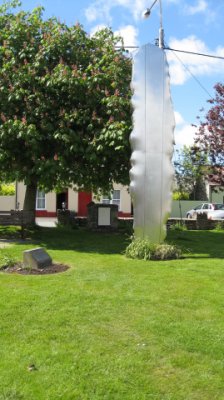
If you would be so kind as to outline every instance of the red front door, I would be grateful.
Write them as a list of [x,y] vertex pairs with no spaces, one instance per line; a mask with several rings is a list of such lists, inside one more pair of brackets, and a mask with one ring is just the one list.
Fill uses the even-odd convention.
[[91,202],[92,200],[92,193],[83,192],[79,192],[78,195],[78,216],[83,217],[87,216],[87,204]]

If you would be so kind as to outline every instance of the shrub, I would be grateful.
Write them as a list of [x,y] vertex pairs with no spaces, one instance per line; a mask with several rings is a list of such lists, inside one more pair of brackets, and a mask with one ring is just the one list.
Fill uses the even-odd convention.
[[220,222],[217,222],[215,226],[215,230],[219,231],[223,231],[224,229],[224,223],[222,221],[218,221]]
[[118,219],[118,227],[119,231],[126,233],[130,236],[133,234],[133,219]]
[[187,229],[186,225],[183,223],[177,223],[170,225],[170,230],[173,231],[186,231]]
[[13,184],[9,184],[1,183],[0,186],[0,195],[3,196],[10,196],[15,194],[15,185]]
[[173,200],[177,201],[178,200],[189,200],[189,193],[185,192],[174,191],[172,196]]
[[146,239],[137,238],[133,238],[132,242],[126,247],[125,253],[126,257],[134,259],[151,260],[164,260],[177,259],[181,258],[182,253],[180,248],[176,245],[162,244],[155,244],[150,242]]
[[145,239],[137,238],[133,238],[132,242],[130,243],[126,249],[125,254],[128,258],[139,259],[150,260],[151,258],[151,254],[153,251],[155,246],[147,240]]
[[157,260],[164,260],[177,259],[181,258],[182,253],[180,248],[179,247],[175,245],[164,244],[160,244],[156,246],[155,250],[152,255],[152,258],[150,259]]
[[12,267],[16,262],[14,258],[9,255],[6,254],[0,258],[0,269],[4,269],[10,267]]

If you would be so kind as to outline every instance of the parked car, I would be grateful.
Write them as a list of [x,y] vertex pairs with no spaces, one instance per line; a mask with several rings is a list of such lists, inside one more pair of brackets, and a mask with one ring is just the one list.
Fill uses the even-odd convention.
[[218,205],[217,209],[211,210],[208,211],[207,218],[213,220],[220,219],[224,219],[224,204],[218,204]]
[[186,217],[190,219],[196,219],[198,214],[207,213],[208,213],[208,218],[211,219],[216,219],[214,218],[213,217],[213,213],[216,212],[220,212],[224,214],[224,204],[218,203],[202,203],[198,205],[195,208],[190,210],[186,213]]

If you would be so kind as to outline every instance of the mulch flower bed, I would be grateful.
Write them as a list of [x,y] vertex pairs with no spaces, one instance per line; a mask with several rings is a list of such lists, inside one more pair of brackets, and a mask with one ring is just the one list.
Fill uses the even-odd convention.
[[66,265],[62,264],[55,264],[55,263],[47,267],[40,269],[42,268],[35,269],[24,267],[22,263],[18,263],[14,265],[6,267],[1,269],[2,272],[9,273],[13,273],[25,275],[40,275],[53,274],[63,272],[69,269],[70,268]]

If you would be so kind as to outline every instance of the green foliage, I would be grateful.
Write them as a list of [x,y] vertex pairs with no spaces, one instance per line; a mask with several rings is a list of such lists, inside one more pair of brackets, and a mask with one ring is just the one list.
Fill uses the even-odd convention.
[[118,228],[120,232],[127,233],[129,236],[133,234],[133,219],[119,219],[118,222]]
[[2,254],[0,258],[0,269],[5,269],[5,268],[14,266],[16,262],[15,258],[9,254],[5,253],[6,254]]
[[152,255],[152,252],[155,251],[155,246],[146,239],[134,238],[132,238],[132,242],[128,245],[125,251],[125,253],[126,257],[136,259],[150,260]]
[[181,256],[181,249],[175,245],[165,244],[155,244],[150,242],[146,239],[137,238],[133,238],[132,242],[128,245],[125,251],[125,255],[129,258],[137,259],[150,260],[160,260],[179,259]]
[[[177,189],[175,193],[180,193],[179,198],[175,198],[175,200],[180,199],[186,199],[190,198],[194,200],[207,200],[207,196],[205,188],[204,178],[208,172],[207,167],[207,156],[205,152],[199,152],[196,147],[189,147],[185,146],[182,150],[176,152],[174,164],[175,168],[175,181]],[[188,198],[185,198],[186,194],[188,194]]]
[[224,231],[224,223],[221,221],[220,221],[216,223],[215,228],[216,231]]
[[20,238],[20,227],[16,226],[1,226],[0,224],[0,239],[7,238],[5,239],[9,239]]
[[185,192],[178,191],[174,191],[172,196],[173,200],[188,200],[189,198],[189,193]]
[[187,229],[186,225],[183,223],[174,223],[176,224],[173,224],[170,226],[170,230],[173,231],[186,231]]
[[15,194],[15,184],[9,184],[3,183],[1,184],[0,182],[0,196],[10,196]]
[[178,246],[174,245],[166,244],[161,244],[156,246],[154,252],[153,250],[151,259],[154,260],[163,260],[180,259],[182,255],[182,251],[181,250]]
[[109,191],[113,182],[128,183],[130,151],[129,136],[131,129],[131,91],[130,87],[131,71],[131,60],[124,53],[124,49],[115,47],[121,40],[114,36],[110,29],[103,30],[90,37],[79,24],[68,26],[54,18],[46,19],[42,17],[43,9],[40,7],[31,12],[20,11],[13,14],[7,7],[0,11],[0,165],[2,176],[10,180],[24,181],[26,185],[37,185],[41,189],[49,191],[55,188],[64,187],[72,183],[78,188],[92,190],[100,189]]

